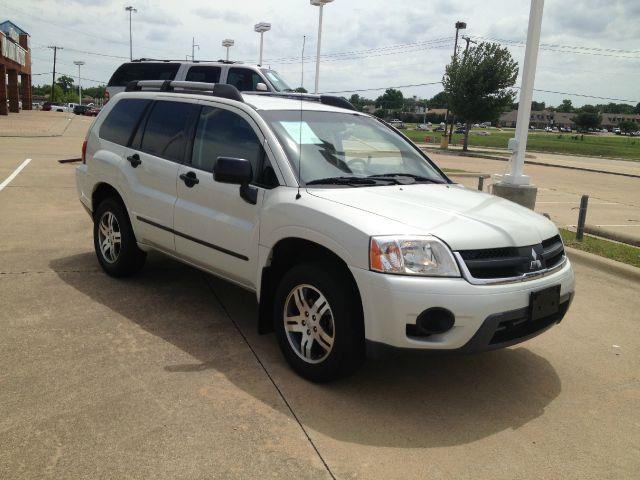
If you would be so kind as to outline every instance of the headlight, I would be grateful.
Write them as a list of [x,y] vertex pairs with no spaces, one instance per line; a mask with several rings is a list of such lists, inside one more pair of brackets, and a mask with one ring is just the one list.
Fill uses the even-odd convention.
[[410,275],[449,277],[459,277],[460,273],[456,262],[450,249],[440,240],[432,236],[416,237],[379,236],[370,238],[370,269],[376,272]]

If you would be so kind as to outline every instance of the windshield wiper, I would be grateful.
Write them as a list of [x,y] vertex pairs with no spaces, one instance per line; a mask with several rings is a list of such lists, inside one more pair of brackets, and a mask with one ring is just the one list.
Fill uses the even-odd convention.
[[322,184],[343,185],[377,185],[380,183],[376,179],[370,178],[351,176],[339,176],[335,177],[330,177],[313,180],[305,183],[308,185],[318,185]]
[[414,183],[421,182],[425,182],[439,184],[446,183],[441,180],[408,173],[388,173],[384,174],[369,175],[366,178],[372,179],[395,180],[404,177],[413,179]]

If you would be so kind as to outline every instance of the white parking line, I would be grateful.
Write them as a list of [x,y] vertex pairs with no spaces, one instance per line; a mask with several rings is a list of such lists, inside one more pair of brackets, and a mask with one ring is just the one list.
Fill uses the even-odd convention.
[[20,172],[30,163],[31,159],[29,158],[23,161],[13,172],[10,176],[5,179],[0,185],[0,191],[2,191]]

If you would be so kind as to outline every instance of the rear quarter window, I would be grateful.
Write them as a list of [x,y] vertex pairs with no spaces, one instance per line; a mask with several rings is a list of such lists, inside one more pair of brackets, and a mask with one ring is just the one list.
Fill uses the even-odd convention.
[[180,67],[180,63],[161,63],[126,63],[120,66],[112,76],[107,86],[118,86],[122,87],[126,86],[129,82],[139,80],[173,80],[175,77]]
[[189,69],[185,79],[186,81],[190,81],[210,83],[219,83],[221,71],[221,67],[209,66],[194,66]]
[[99,137],[105,140],[121,145],[126,146],[134,132],[143,114],[151,101],[147,99],[121,99],[108,114],[101,126],[99,132]]

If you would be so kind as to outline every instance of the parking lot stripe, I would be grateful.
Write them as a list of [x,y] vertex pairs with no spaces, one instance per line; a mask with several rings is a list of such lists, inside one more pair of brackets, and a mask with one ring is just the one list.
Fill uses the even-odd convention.
[[23,161],[13,172],[10,176],[5,179],[0,185],[0,191],[2,191],[20,172],[30,163],[31,159],[29,158]]

